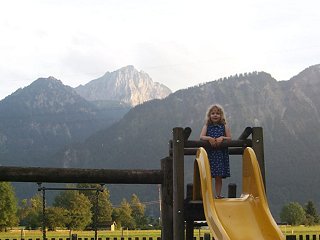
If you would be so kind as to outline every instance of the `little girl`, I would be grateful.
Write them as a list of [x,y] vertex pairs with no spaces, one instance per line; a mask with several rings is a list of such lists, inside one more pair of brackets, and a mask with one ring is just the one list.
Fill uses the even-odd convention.
[[206,116],[206,123],[203,127],[200,136],[201,140],[209,141],[212,147],[211,149],[207,149],[207,152],[210,164],[211,172],[212,177],[215,178],[215,183],[216,199],[224,198],[221,194],[222,184],[222,178],[230,177],[230,172],[229,159],[228,148],[220,148],[220,144],[225,140],[231,140],[231,133],[229,128],[226,124],[226,121],[223,108],[219,105],[216,104],[209,107]]

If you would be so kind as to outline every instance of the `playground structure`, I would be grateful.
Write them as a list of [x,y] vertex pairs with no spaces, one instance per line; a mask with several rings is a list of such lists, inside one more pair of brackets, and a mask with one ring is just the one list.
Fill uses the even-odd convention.
[[[265,197],[265,176],[263,144],[263,133],[261,127],[247,127],[238,139],[222,143],[220,147],[228,147],[230,155],[242,155],[247,147],[252,147],[257,160],[255,169],[261,174],[258,183],[259,196],[249,192],[253,189],[251,180],[249,180],[251,188],[245,189],[249,191],[247,196],[241,199],[230,200],[226,199],[220,200],[213,203],[207,200],[201,201],[199,192],[200,188],[198,184],[194,184],[194,199],[185,199],[184,166],[184,155],[196,155],[197,151],[199,147],[206,148],[210,147],[209,143],[202,141],[188,141],[192,129],[178,127],[173,129],[173,138],[170,142],[169,156],[161,160],[161,170],[151,170],[132,169],[126,170],[92,169],[77,169],[22,167],[18,167],[0,166],[0,181],[48,183],[86,183],[109,184],[161,184],[161,203],[162,239],[167,240],[193,240],[194,222],[200,220],[206,220],[216,239],[248,239],[284,239],[271,216]],[[253,231],[261,233],[258,238],[240,238],[236,233],[242,226],[230,225],[224,214],[227,209],[227,202],[246,202],[246,206],[238,204],[233,204],[239,214],[246,214],[251,211],[250,220],[253,225],[245,225],[251,227],[245,231]],[[254,201],[258,202],[262,201],[267,214],[264,216],[252,206]],[[260,229],[261,226],[253,216],[260,215],[259,221],[267,216],[267,220],[262,220],[262,225],[271,222],[271,227],[266,231]],[[214,221],[211,221],[208,212],[213,210],[217,212]],[[217,228],[223,229],[230,232],[233,227],[235,228],[230,237],[228,233],[221,235],[222,230],[219,232]],[[269,238],[269,231],[279,232],[279,236],[275,238]],[[197,174],[195,183],[203,179]],[[198,159],[206,154],[197,153]],[[202,195],[208,192],[210,185],[205,192],[202,188]],[[205,182],[201,182],[201,187],[205,186]],[[198,166],[198,172],[202,169]],[[224,211],[219,211],[220,207]],[[251,135],[251,139],[247,138]]]
[[267,201],[263,183],[254,151],[249,146],[244,150],[243,157],[243,171],[242,182],[243,184],[241,197],[237,198],[215,199],[213,194],[210,167],[206,151],[202,147],[198,150],[195,164],[193,194],[193,199],[198,200],[202,199],[206,221],[215,239],[224,239],[228,240],[235,239],[241,240],[252,239],[267,239],[271,240],[278,239],[285,239],[273,218],[270,212]]

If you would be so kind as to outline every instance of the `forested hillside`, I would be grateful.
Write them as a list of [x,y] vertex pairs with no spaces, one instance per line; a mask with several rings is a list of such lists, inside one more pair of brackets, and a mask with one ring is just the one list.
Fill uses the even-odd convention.
[[[61,165],[73,167],[73,166],[107,168],[160,168],[160,159],[168,155],[168,142],[171,137],[173,127],[189,127],[193,129],[191,139],[198,139],[201,128],[204,122],[204,116],[208,106],[214,103],[219,103],[224,106],[233,137],[237,138],[246,126],[262,126],[264,131],[266,171],[268,197],[273,211],[277,216],[281,206],[289,201],[303,201],[319,199],[319,193],[313,190],[319,187],[320,181],[318,173],[320,151],[317,143],[320,139],[319,111],[320,105],[320,99],[317,93],[320,89],[320,66],[316,65],[305,70],[288,81],[276,81],[270,74],[263,72],[255,72],[233,76],[175,92],[162,100],[154,100],[135,107],[128,112],[122,120],[105,130],[101,131],[87,139],[81,146],[70,148],[66,151],[58,155],[57,160],[62,160]],[[232,177],[228,180],[238,182],[241,171],[239,160],[233,160],[231,169]],[[186,175],[191,182],[192,160],[186,160]]]

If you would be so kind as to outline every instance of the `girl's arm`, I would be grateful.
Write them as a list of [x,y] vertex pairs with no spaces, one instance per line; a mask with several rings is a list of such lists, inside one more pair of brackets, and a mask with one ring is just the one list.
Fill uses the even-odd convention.
[[225,140],[230,141],[231,139],[231,133],[230,129],[226,124],[225,126],[225,136],[222,136],[216,139],[218,144],[219,144]]
[[200,136],[200,140],[209,141],[209,143],[213,146],[217,145],[216,144],[216,139],[206,135],[207,131],[207,125],[204,125],[201,131]]
[[204,125],[201,131],[200,136],[200,140],[204,140],[207,141],[212,137],[206,136],[207,130],[207,125]]
[[225,126],[225,130],[226,136],[223,138],[226,140],[231,140],[231,133],[230,129],[226,124]]

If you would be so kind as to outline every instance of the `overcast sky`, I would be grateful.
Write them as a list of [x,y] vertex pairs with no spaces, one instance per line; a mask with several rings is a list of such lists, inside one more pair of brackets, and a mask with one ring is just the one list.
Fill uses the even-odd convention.
[[110,72],[131,64],[138,70],[146,71],[153,80],[164,84],[174,91],[235,74],[256,71],[266,71],[278,80],[287,80],[311,65],[320,64],[320,0],[314,0],[232,0],[221,1],[211,0],[205,1],[169,0],[0,0],[0,100],[12,93],[20,87],[25,87],[38,78],[52,76],[60,80],[65,84],[74,87],[102,76],[106,71]]

